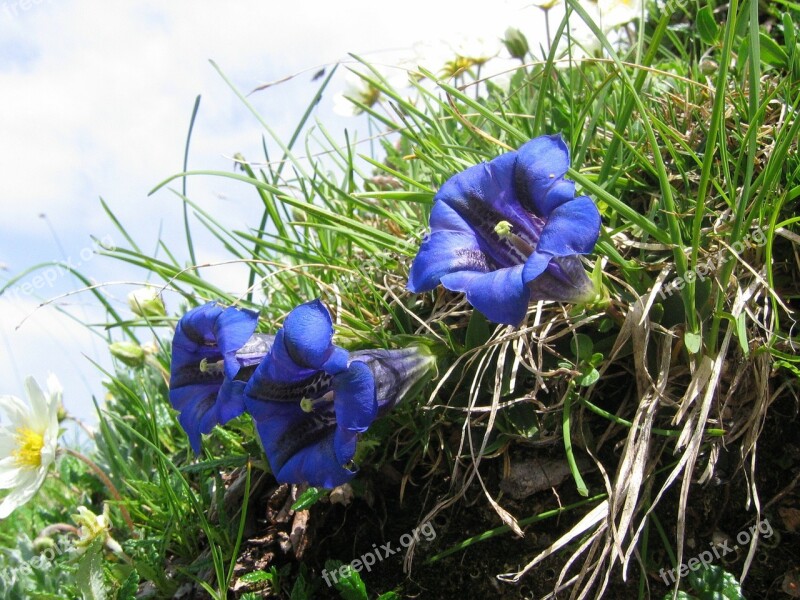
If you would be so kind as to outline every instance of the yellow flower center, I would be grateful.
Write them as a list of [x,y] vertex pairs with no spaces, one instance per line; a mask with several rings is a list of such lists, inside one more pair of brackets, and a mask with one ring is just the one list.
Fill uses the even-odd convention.
[[512,232],[513,225],[509,222],[501,219],[494,227],[494,232],[502,239],[506,239],[525,256],[530,256],[534,250],[528,243],[519,236]]
[[205,373],[218,374],[223,372],[224,368],[224,360],[217,361],[213,362],[209,362],[207,358],[203,358],[200,362],[199,367],[200,372]]
[[17,428],[16,437],[18,448],[14,450],[12,454],[16,459],[18,465],[22,467],[31,467],[36,468],[42,465],[41,452],[44,445],[44,438],[42,434],[38,433],[27,427]]
[[502,237],[506,237],[510,235],[513,225],[509,222],[504,220],[500,220],[496,225],[494,229],[495,233]]

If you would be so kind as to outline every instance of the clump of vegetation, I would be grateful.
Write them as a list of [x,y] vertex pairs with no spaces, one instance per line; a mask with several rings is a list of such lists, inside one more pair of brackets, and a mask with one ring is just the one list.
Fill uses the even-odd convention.
[[[800,448],[796,440],[798,363],[793,319],[798,297],[797,204],[800,197],[800,45],[796,36],[797,8],[790,4],[703,4],[699,9],[672,3],[609,40],[581,3],[569,0],[569,19],[588,26],[601,49],[580,53],[566,22],[552,24],[548,55],[539,61],[520,31],[509,31],[507,45],[518,60],[506,81],[479,75],[484,62],[461,56],[445,75],[411,67],[407,86],[396,87],[374,66],[357,58],[347,66],[370,92],[352,98],[377,133],[366,147],[354,139],[340,147],[322,124],[308,123],[336,68],[328,70],[289,142],[275,138],[284,156],[240,157],[234,172],[185,171],[159,184],[153,193],[176,195],[185,206],[185,241],[162,240],[158,257],[142,251],[107,205],[103,206],[128,243],[102,254],[144,270],[164,301],[124,316],[108,311],[119,369],[107,375],[107,399],[98,405],[99,427],[86,459],[66,452],[37,497],[0,526],[6,597],[240,597],[545,597],[765,597],[797,589],[796,563],[786,550],[796,539]],[[172,328],[189,309],[214,301],[259,313],[257,333],[275,334],[292,309],[317,297],[329,308],[336,329],[333,343],[349,351],[422,345],[436,356],[438,375],[362,432],[353,458],[359,474],[333,490],[275,479],[252,421],[245,414],[211,430],[196,457],[169,401]],[[409,272],[429,229],[429,217],[437,192],[453,175],[559,132],[572,159],[565,177],[596,205],[602,222],[597,243],[583,261],[593,293],[572,304],[534,295],[521,323],[488,318],[454,286],[408,286]],[[251,230],[233,231],[189,197],[179,184],[199,175],[236,180],[251,194],[255,216]],[[247,279],[235,294],[208,281],[215,265],[197,265],[193,241],[197,226],[213,234],[230,259],[247,266]],[[104,505],[111,507],[91,540],[69,516],[84,504],[98,520]],[[59,551],[46,565],[31,566],[48,548],[80,538],[92,551]],[[236,85],[227,81],[271,137],[272,130]],[[362,557],[388,544],[388,551],[368,569]],[[426,525],[436,535],[404,537]],[[499,237],[519,233],[502,225]]]

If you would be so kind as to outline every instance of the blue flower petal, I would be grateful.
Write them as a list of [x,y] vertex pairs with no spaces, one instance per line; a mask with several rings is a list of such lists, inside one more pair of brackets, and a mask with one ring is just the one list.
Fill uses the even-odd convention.
[[182,411],[195,399],[199,397],[206,397],[212,395],[216,395],[220,389],[221,383],[215,382],[212,383],[172,388],[169,391],[169,396],[170,404],[178,411]]
[[286,332],[285,328],[277,332],[274,343],[269,352],[259,365],[251,378],[251,382],[260,377],[266,377],[265,385],[299,381],[317,373],[319,369],[309,367],[299,364],[290,353],[286,341]]
[[[474,236],[474,231],[470,224],[458,213],[445,202],[436,200],[434,203],[429,220],[429,226],[432,231],[452,231],[465,233]],[[441,199],[441,194],[436,196]]]
[[411,292],[419,293],[431,290],[439,284],[443,276],[449,273],[466,270],[470,271],[487,272],[495,268],[491,260],[484,254],[479,245],[474,233],[466,233],[454,231],[434,231],[422,244],[412,264],[409,275],[408,288]]
[[220,360],[222,356],[216,344],[215,324],[224,309],[214,301],[188,311],[178,322],[173,338],[171,368],[171,384],[183,386],[192,383],[198,383],[196,373],[199,373],[199,365],[202,360],[215,361]]
[[[572,198],[574,194],[574,183],[572,188],[573,194],[569,195],[569,182],[563,183],[563,178],[570,165],[569,151],[560,134],[548,136],[540,136],[524,144],[518,151],[517,172],[516,177],[518,192],[526,207],[540,217],[547,218],[556,207]],[[562,192],[551,193],[554,185],[565,186]]]
[[530,293],[528,287],[522,281],[523,264],[512,267],[500,269],[489,273],[460,272],[447,275],[442,278],[442,283],[447,289],[465,292],[467,299],[471,305],[482,313],[492,322],[517,326],[523,319],[530,301]]
[[[357,471],[348,469],[345,465],[349,463],[355,453],[356,439],[357,434],[343,432],[337,429],[332,438],[326,438],[313,447],[307,447],[291,457],[276,475],[277,481],[283,483],[307,483],[312,486],[330,489],[346,483],[352,479]],[[345,457],[349,454],[351,458],[343,460],[340,456]]]
[[575,199],[575,182],[568,180],[562,178],[555,181],[542,198],[538,200],[537,204],[540,210],[548,216],[543,218],[548,219],[552,218],[554,210],[566,203]]
[[[245,395],[253,401],[298,402],[304,398],[316,399],[329,391],[331,376],[321,369],[306,368],[298,365],[288,352],[285,335],[287,330],[281,329],[277,334],[269,353],[256,368],[245,387]],[[259,410],[257,402],[247,403],[248,411],[255,415],[254,411]]]
[[214,326],[214,332],[216,341],[224,360],[225,375],[233,380],[241,366],[236,359],[236,352],[246,344],[255,331],[258,320],[258,312],[245,309],[227,308],[218,316]]
[[375,381],[372,372],[365,363],[358,361],[352,361],[346,370],[333,377],[334,403],[337,424],[339,428],[354,432],[365,432],[376,417],[378,406]]
[[367,365],[372,373],[374,380],[376,400],[378,405],[376,418],[384,416],[405,398],[413,396],[436,368],[436,358],[428,348],[420,346],[412,346],[398,349],[370,349],[354,351],[351,355],[353,361],[360,361]]
[[315,486],[331,488],[351,480],[355,472],[344,467],[354,456],[357,433],[337,430],[332,406],[318,407],[311,413],[305,413],[297,403],[266,403],[269,415],[264,420],[256,421],[256,426],[266,454],[276,479],[282,483],[308,483]]
[[326,366],[329,373],[333,374],[346,367],[346,362],[341,361],[341,350],[333,361],[329,362],[337,348],[332,344],[333,328],[329,310],[318,299],[300,305],[291,311],[285,320],[283,329],[286,348],[289,355],[300,367],[311,369],[320,369]]
[[225,309],[215,302],[210,302],[189,311],[179,320],[172,345],[188,352],[196,352],[206,345],[216,343],[214,326],[218,318]]
[[[173,407],[180,412],[179,422],[186,431],[195,452],[200,452],[200,435],[209,432],[215,425],[224,423],[243,412],[244,406],[242,397],[231,397],[225,385],[226,378],[223,372],[229,373],[231,378],[238,373],[240,366],[235,353],[247,343],[255,329],[258,316],[252,311],[224,308],[214,301],[188,311],[179,321],[173,339],[169,398]],[[220,361],[224,366],[223,370],[219,366]]]
[[528,284],[532,300],[543,300],[576,303],[586,302],[592,299],[596,293],[594,285],[588,276],[578,256],[570,256],[552,259],[545,272]]
[[542,274],[547,268],[553,258],[590,253],[593,249],[599,236],[600,224],[600,217],[598,209],[590,198],[582,196],[564,204],[553,210],[543,230],[535,252],[527,259],[523,273],[523,282],[529,283]]
[[179,423],[186,432],[193,450],[195,454],[199,454],[201,449],[201,434],[208,434],[213,427],[213,424],[201,424],[201,421],[206,414],[214,412],[214,406],[216,399],[216,390],[212,390],[206,395],[199,395],[195,394],[191,400],[185,405],[179,416]]
[[321,365],[321,369],[326,373],[333,375],[345,370],[347,367],[349,360],[350,353],[346,350],[333,344],[332,351],[327,360]]
[[515,191],[515,168],[518,153],[510,152],[499,156],[487,163],[479,164],[453,176],[443,185],[437,194],[432,212],[431,230],[435,233],[440,227],[453,227],[455,231],[467,233],[453,214],[436,207],[444,203],[469,226],[482,251],[501,267],[507,267],[524,262],[528,254],[509,238],[499,235],[496,230],[497,225],[504,221],[510,224],[512,232],[528,246],[534,247],[543,223],[523,207]]
[[350,479],[357,472],[357,468],[352,463],[357,447],[358,433],[338,428],[334,435],[334,450],[337,462],[342,468],[342,473],[337,473],[337,475],[347,477],[340,483],[335,483],[334,486],[325,486],[328,487],[334,487]]
[[246,409],[244,391],[246,383],[245,381],[232,380],[226,379],[223,384],[219,392],[217,401],[218,415],[220,424],[224,424],[244,413]]

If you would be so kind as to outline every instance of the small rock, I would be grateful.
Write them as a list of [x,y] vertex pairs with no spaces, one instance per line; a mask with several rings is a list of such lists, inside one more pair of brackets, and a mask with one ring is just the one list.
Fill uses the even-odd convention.
[[[520,500],[539,492],[548,490],[561,484],[570,476],[570,468],[566,459],[546,459],[532,458],[513,463],[509,475],[500,482],[500,489],[514,499]],[[585,471],[588,465],[586,460],[581,458],[577,460],[579,469]]]
[[331,504],[339,504],[346,506],[350,504],[354,497],[353,487],[348,483],[335,487],[330,493],[329,498]]

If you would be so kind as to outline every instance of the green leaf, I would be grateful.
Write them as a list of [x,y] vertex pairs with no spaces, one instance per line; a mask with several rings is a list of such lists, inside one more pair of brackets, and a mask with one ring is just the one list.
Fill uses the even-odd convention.
[[794,49],[796,46],[797,37],[794,22],[791,14],[784,12],[782,15],[783,32],[787,48]]
[[135,600],[138,591],[139,581],[139,575],[137,571],[133,570],[122,584],[117,594],[117,600]]
[[108,596],[105,588],[102,555],[104,540],[99,537],[92,542],[78,560],[78,567],[76,573],[76,583],[82,594],[82,600],[106,600]]
[[358,572],[349,566],[351,565],[345,565],[344,574],[342,574],[342,563],[339,561],[328,560],[325,564],[325,570],[329,573],[337,573],[334,585],[338,591],[343,600],[368,600],[366,587]]
[[[683,591],[678,591],[677,595],[674,597],[678,600],[699,600],[695,597]],[[673,600],[673,592],[668,592],[661,600]]]
[[741,348],[745,357],[749,356],[749,342],[747,336],[746,321],[746,317],[745,313],[740,313],[736,319],[736,334]]
[[302,493],[295,503],[291,506],[291,510],[296,511],[304,510],[312,506],[319,501],[320,498],[325,495],[326,490],[314,487],[310,487]]
[[312,586],[305,577],[306,569],[305,565],[303,564],[292,589],[290,596],[290,600],[312,600],[314,597],[314,590]]
[[401,597],[395,592],[394,591],[390,591],[384,593],[379,596],[378,596],[377,600],[400,600]]
[[783,360],[779,360],[774,362],[774,366],[777,370],[777,368],[784,368],[790,371],[796,375],[800,379],[800,370],[796,366],[789,362]]
[[584,334],[577,334],[570,340],[570,347],[571,351],[578,361],[582,361],[587,360],[591,357],[593,348],[593,343],[590,337]]
[[778,43],[773,39],[763,32],[759,32],[759,38],[760,54],[762,62],[778,68],[787,68],[789,60],[786,51],[778,45]]
[[741,587],[735,577],[720,567],[715,565],[701,565],[695,570],[690,570],[688,577],[689,582],[692,587],[698,594],[699,600],[746,600],[742,594]]
[[688,352],[692,354],[696,354],[700,351],[702,344],[702,337],[699,333],[695,333],[687,331],[684,335],[684,343],[686,347]]
[[264,582],[272,582],[275,574],[261,570],[257,570],[245,574],[238,579],[243,583],[252,584]]
[[601,333],[605,333],[611,330],[614,326],[614,321],[609,318],[603,318],[600,322],[598,326],[598,331]]
[[581,375],[576,378],[577,383],[582,386],[587,387],[593,384],[599,380],[600,376],[599,372],[596,368],[589,366]]
[[707,5],[698,11],[696,23],[698,31],[703,42],[710,45],[716,42],[719,36],[720,29],[714,18],[712,10],[710,6]]
[[594,352],[588,362],[591,366],[595,367],[601,363],[605,356],[601,353],[597,352],[595,354]]
[[467,351],[483,345],[489,338],[494,328],[482,313],[476,310],[472,312],[467,328],[465,342]]

